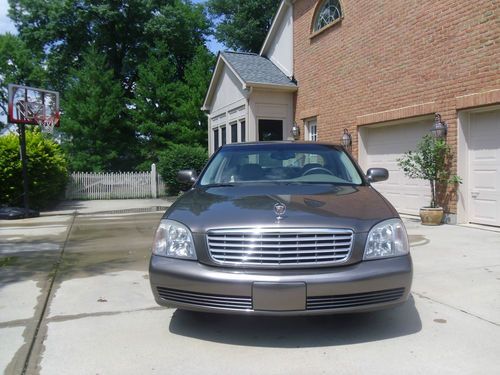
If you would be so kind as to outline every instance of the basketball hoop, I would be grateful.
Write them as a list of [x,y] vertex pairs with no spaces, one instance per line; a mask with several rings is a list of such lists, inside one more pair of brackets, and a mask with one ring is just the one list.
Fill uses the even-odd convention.
[[40,116],[35,116],[35,120],[36,120],[41,129],[42,133],[53,134],[55,128],[58,121],[57,120],[55,116],[44,117]]
[[58,126],[60,117],[59,110],[59,93],[54,91],[12,84],[9,84],[9,97],[8,118],[11,123],[36,125],[40,126],[42,132],[46,133],[53,134],[54,128]]

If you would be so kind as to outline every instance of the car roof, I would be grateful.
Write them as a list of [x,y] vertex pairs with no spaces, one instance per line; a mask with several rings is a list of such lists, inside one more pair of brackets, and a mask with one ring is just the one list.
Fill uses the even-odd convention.
[[272,145],[281,144],[279,145],[288,144],[294,144],[315,145],[332,146],[336,148],[344,148],[340,145],[326,142],[304,141],[260,141],[258,142],[243,142],[227,144],[221,147],[225,148],[240,147],[260,145]]

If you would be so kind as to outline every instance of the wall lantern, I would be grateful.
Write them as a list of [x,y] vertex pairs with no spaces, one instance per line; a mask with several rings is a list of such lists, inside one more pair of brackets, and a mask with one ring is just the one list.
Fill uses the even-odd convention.
[[346,127],[343,131],[343,134],[341,138],[341,143],[344,148],[348,149],[351,147],[352,143],[352,138],[347,128]]
[[430,130],[435,139],[443,139],[446,137],[447,133],[447,128],[448,128],[447,124],[443,121],[442,122],[441,116],[439,113],[435,113],[434,122],[433,126]]
[[291,129],[291,133],[294,139],[297,140],[299,139],[300,135],[300,129],[296,122],[294,122],[292,127]]

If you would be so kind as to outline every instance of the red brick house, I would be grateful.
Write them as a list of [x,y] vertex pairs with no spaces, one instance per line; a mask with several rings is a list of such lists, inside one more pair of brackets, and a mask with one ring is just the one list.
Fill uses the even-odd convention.
[[[499,5],[491,0],[481,0],[465,4],[451,0],[431,1],[388,0],[382,1],[354,0],[299,0],[282,2],[259,56],[275,65],[290,81],[283,80],[283,86],[272,86],[262,76],[259,87],[241,85],[240,117],[247,126],[245,141],[261,140],[265,133],[261,128],[278,127],[275,137],[281,133],[283,139],[290,138],[290,114],[301,129],[301,138],[339,143],[345,128],[352,136],[352,152],[364,169],[374,166],[387,167],[390,172],[390,180],[375,186],[403,213],[414,214],[429,201],[429,190],[426,182],[406,179],[395,162],[405,151],[410,150],[433,125],[434,113],[439,113],[448,126],[447,139],[457,157],[453,167],[464,181],[448,205],[448,221],[500,226],[500,40]],[[214,130],[218,132],[217,146],[221,144],[221,126],[230,128],[231,105],[226,103],[226,108],[214,106],[216,99],[234,97],[221,83],[223,75],[220,71],[214,77],[204,106],[209,115],[210,151],[214,151]],[[242,140],[225,131],[225,142]],[[217,121],[224,112],[227,120]],[[242,64],[246,68],[252,69],[252,64]]]

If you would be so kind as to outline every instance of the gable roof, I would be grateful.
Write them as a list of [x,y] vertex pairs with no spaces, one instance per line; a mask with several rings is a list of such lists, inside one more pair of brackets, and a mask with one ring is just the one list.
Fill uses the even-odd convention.
[[224,51],[219,53],[214,71],[205,99],[202,110],[209,110],[209,103],[212,99],[217,82],[225,65],[233,72],[241,83],[243,89],[255,87],[293,91],[297,89],[296,83],[289,78],[275,65],[267,58],[254,53]]
[[292,87],[296,87],[296,84],[292,81],[273,63],[268,59],[260,55],[253,53],[227,52],[223,52],[222,55],[245,83],[249,86],[253,83],[279,85]]

